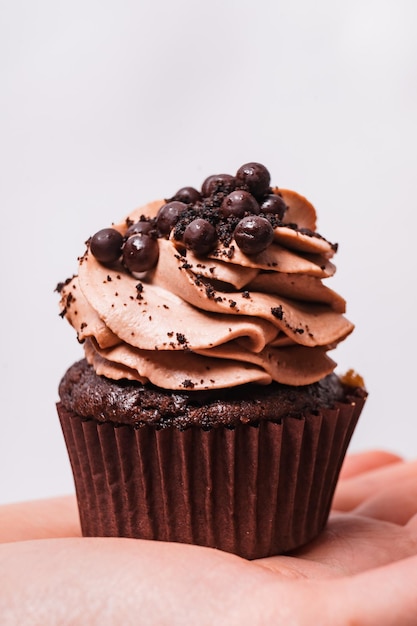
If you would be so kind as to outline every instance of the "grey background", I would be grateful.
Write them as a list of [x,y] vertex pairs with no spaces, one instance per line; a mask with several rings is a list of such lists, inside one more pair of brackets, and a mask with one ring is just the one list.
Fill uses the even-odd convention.
[[352,366],[364,376],[371,395],[352,442],[351,450],[383,447],[409,457],[416,455],[415,360],[417,335],[415,330],[417,83],[416,3],[412,0],[291,1],[270,0],[194,2],[190,0],[97,1],[5,0],[0,2],[0,103],[1,309],[1,377],[0,502],[62,494],[73,490],[71,472],[54,408],[60,376],[82,353],[71,327],[59,318],[55,284],[76,272],[76,261],[88,236],[150,199],[168,196],[184,185],[199,185],[208,173],[233,172],[245,161],[263,161],[271,171],[274,184],[306,194],[318,210],[320,232],[340,245],[337,276],[328,283],[348,300],[348,315],[357,329],[333,355],[341,373]]

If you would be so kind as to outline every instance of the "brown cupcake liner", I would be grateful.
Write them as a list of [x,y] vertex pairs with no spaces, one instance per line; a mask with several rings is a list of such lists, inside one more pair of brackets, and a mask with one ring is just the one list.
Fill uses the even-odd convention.
[[251,559],[283,553],[300,546],[312,539],[322,530],[327,520],[342,461],[364,403],[364,398],[355,396],[331,409],[309,414],[300,419],[288,417],[277,423],[265,420],[257,426],[240,424],[234,428],[218,427],[207,431],[194,426],[182,431],[174,427],[157,430],[154,426],[135,427],[82,419],[58,403],[58,411],[73,471],[83,536],[117,536],[188,543],[217,548]]

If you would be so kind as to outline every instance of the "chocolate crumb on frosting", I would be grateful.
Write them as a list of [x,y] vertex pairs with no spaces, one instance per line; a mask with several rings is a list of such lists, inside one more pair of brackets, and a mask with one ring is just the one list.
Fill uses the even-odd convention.
[[283,310],[281,305],[280,305],[276,307],[272,307],[271,310],[272,315],[278,319],[282,320],[283,318]]

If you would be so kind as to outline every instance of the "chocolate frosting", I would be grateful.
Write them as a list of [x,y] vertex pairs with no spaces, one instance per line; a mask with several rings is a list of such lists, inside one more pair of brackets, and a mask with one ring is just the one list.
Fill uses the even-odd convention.
[[[316,211],[306,199],[292,191],[278,190],[288,207],[284,220],[274,227],[274,242],[258,254],[246,255],[232,242],[219,241],[216,248],[202,258],[184,247],[172,235],[158,238],[159,259],[155,267],[138,277],[127,271],[121,262],[104,265],[94,257],[89,246],[79,262],[78,274],[61,287],[61,313],[76,330],[79,341],[84,343],[85,356],[97,373],[115,380],[128,379],[172,390],[191,389],[196,390],[219,389],[254,383],[266,385],[273,381],[288,385],[301,386],[316,382],[331,373],[337,364],[326,354],[353,330],[353,324],[344,317],[345,300],[323,284],[323,280],[333,275],[336,266],[330,261],[338,247],[316,233]],[[153,219],[165,201],[156,201],[129,214],[126,219],[112,227],[123,235],[142,216]]]

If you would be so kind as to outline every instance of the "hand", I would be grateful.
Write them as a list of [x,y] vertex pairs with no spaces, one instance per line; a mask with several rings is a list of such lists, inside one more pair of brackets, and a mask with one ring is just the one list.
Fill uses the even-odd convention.
[[0,595],[1,624],[83,624],[158,624],[225,624],[230,625],[285,624],[331,626],[351,624],[387,626],[417,624],[417,462],[405,462],[394,455],[382,452],[369,452],[347,458],[340,479],[330,520],[324,532],[313,542],[289,555],[273,557],[250,562],[235,556],[212,549],[179,544],[115,538],[81,538],[75,499],[70,497],[0,507]]

